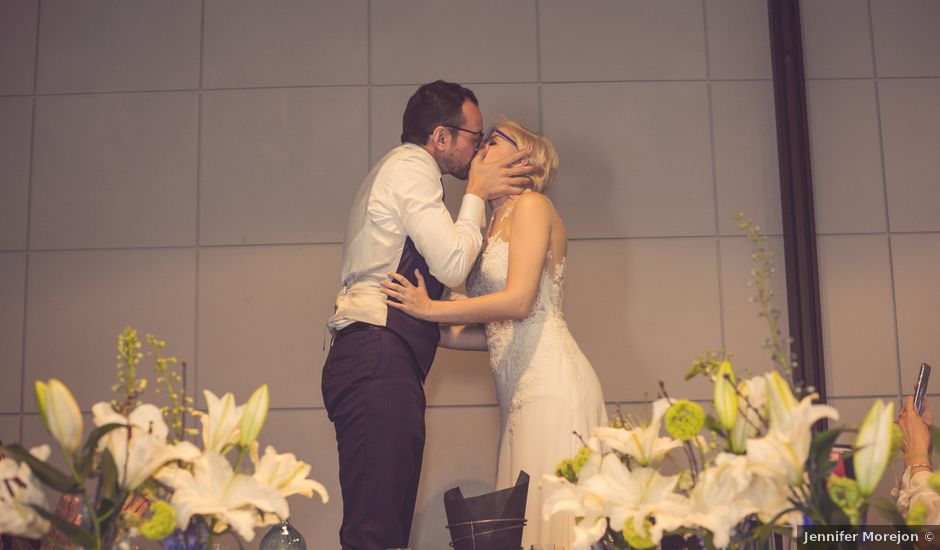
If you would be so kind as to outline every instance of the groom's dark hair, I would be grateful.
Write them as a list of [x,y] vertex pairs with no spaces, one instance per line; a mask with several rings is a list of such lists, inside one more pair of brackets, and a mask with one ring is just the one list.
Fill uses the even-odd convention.
[[[424,145],[434,128],[439,125],[459,126],[463,123],[462,108],[464,101],[469,100],[475,105],[479,105],[477,98],[472,91],[458,84],[437,80],[437,81],[422,85],[411,97],[408,102],[403,115],[401,140],[402,144],[408,142],[420,145]],[[457,132],[453,129],[450,129],[452,135]]]

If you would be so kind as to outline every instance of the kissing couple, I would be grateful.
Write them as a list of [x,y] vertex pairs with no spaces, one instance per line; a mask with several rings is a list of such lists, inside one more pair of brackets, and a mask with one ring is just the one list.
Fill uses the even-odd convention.
[[[401,145],[388,152],[368,173],[354,200],[344,238],[342,284],[328,325],[334,338],[321,375],[324,404],[336,431],[343,510],[340,539],[343,550],[382,550],[408,546],[424,450],[426,401],[423,385],[438,347],[488,351],[501,418],[496,489],[511,487],[521,469],[531,476],[523,544],[550,544],[571,548],[573,521],[560,515],[544,521],[538,481],[582,446],[573,432],[585,434],[608,421],[598,377],[570,333],[562,311],[568,236],[557,210],[544,193],[557,172],[558,156],[549,140],[508,119],[485,131],[476,94],[463,86],[438,80],[422,86],[411,96],[403,114]],[[468,181],[456,222],[444,205],[441,177],[445,173]],[[444,292],[465,282],[469,297]],[[487,202],[492,211],[490,224],[484,222]]]

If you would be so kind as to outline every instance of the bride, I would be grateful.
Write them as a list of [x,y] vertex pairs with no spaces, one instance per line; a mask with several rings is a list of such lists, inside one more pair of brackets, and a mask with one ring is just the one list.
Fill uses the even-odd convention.
[[416,272],[417,287],[400,274],[388,273],[392,280],[381,282],[388,305],[420,318],[442,324],[442,346],[460,349],[488,349],[501,416],[501,424],[496,487],[500,489],[512,486],[521,469],[531,476],[526,512],[527,526],[524,531],[524,545],[550,543],[570,548],[573,536],[571,520],[555,515],[550,522],[541,520],[542,500],[538,485],[543,474],[553,474],[559,461],[572,456],[582,445],[575,433],[588,436],[594,427],[606,424],[607,417],[600,385],[593,369],[568,330],[562,311],[567,243],[566,230],[552,202],[542,193],[557,173],[558,158],[550,141],[512,121],[504,121],[493,127],[481,143],[479,154],[486,160],[495,160],[524,149],[528,163],[541,169],[533,178],[533,187],[520,195],[491,200],[492,216],[482,255],[466,280],[469,299],[436,301],[429,299],[421,275]]

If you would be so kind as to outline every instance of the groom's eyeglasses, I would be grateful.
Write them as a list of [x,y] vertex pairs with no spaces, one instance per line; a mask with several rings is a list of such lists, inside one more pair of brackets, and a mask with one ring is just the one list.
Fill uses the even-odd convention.
[[496,126],[492,126],[486,133],[483,138],[478,145],[478,149],[490,141],[494,136],[498,136],[504,139],[514,146],[514,148],[518,150],[519,146],[517,142],[511,137],[497,128]]
[[484,135],[482,131],[475,131],[461,127],[452,125],[440,125],[444,127],[465,132],[470,134],[475,137],[473,137],[474,149],[478,149],[482,141]]

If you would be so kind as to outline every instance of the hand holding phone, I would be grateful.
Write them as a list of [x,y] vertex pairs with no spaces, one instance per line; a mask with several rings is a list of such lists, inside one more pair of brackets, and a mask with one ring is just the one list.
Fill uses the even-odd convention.
[[922,416],[924,411],[926,394],[931,368],[931,366],[926,363],[922,363],[920,367],[915,386],[914,401],[914,407],[918,414],[918,415]]

